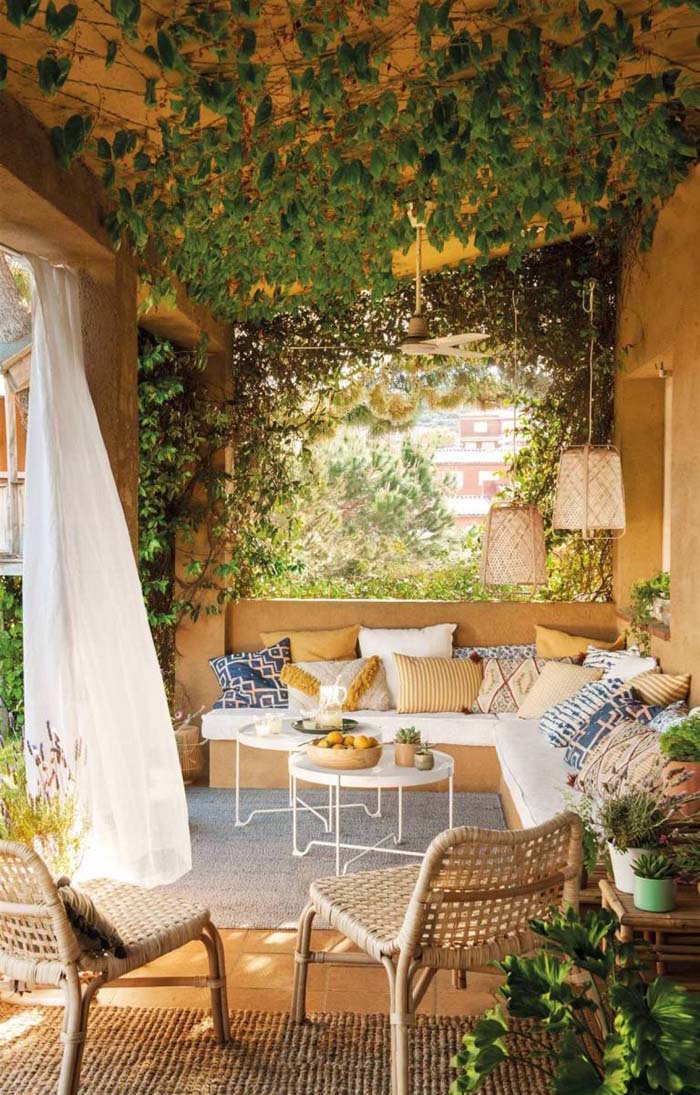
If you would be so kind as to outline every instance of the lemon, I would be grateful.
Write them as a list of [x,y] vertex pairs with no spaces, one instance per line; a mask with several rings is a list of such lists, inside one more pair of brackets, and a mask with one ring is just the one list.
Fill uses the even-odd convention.
[[354,745],[358,749],[366,749],[370,747],[370,739],[364,735],[359,735],[355,737]]
[[336,743],[331,747],[335,750],[343,750],[345,749],[345,745],[341,742],[337,743]]
[[370,748],[374,748],[378,747],[379,743],[377,739],[373,737],[368,738]]
[[314,743],[319,748],[330,748],[329,742],[325,739],[322,739]]
[[344,739],[344,744],[348,747],[353,747],[354,745],[355,739],[353,735],[346,735]]
[[327,735],[326,739],[330,745],[342,744],[343,740],[343,735],[337,731],[333,731]]

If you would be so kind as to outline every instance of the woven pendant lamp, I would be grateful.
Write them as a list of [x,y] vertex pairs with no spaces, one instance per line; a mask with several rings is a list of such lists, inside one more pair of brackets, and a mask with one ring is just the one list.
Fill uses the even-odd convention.
[[[515,501],[493,503],[488,513],[484,531],[480,573],[482,584],[492,586],[512,585],[535,586],[545,584],[547,580],[545,540],[542,515],[536,506]],[[518,364],[518,313],[516,296],[513,292],[514,337],[513,344],[514,365],[513,372],[513,388],[517,392]],[[517,419],[517,394],[514,398],[513,433],[513,456],[516,457]]]
[[542,515],[535,505],[513,503],[495,503],[490,507],[485,526],[480,575],[483,585],[522,585],[537,586],[547,582],[546,553]]
[[593,391],[595,338],[594,313],[595,282],[591,281],[583,301],[584,311],[590,316],[591,326],[589,357],[589,420],[587,443],[565,447],[561,453],[553,508],[552,527],[558,530],[580,530],[587,539],[597,532],[608,531],[613,539],[624,533],[626,524],[624,489],[620,452],[611,444],[595,445],[591,443],[593,428]]

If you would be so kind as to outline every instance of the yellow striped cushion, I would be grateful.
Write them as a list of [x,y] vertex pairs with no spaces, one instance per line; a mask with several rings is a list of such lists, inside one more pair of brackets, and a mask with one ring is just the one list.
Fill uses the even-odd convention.
[[678,674],[674,675],[654,672],[647,672],[630,679],[627,683],[641,698],[647,704],[667,706],[676,701],[686,699],[689,693],[691,678],[690,674]]
[[428,712],[470,711],[479,691],[482,677],[482,660],[458,659],[439,657],[414,657],[395,653],[393,657],[399,680],[398,712],[403,713]]

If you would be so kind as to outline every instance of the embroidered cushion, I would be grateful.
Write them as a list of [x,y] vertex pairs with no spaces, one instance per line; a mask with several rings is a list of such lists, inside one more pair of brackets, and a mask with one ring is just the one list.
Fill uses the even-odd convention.
[[616,697],[603,705],[593,715],[585,726],[574,734],[567,745],[564,757],[565,764],[575,771],[580,771],[590,751],[620,725],[631,720],[649,722],[660,709],[655,709],[636,700],[629,701]]
[[637,677],[631,678],[628,682],[638,696],[646,703],[653,704],[666,707],[673,703],[686,700],[690,689],[691,678],[689,674],[682,674],[672,675],[654,671],[641,674]]
[[517,712],[539,675],[546,661],[542,659],[530,658],[525,659],[513,658],[491,658],[485,660],[483,666],[483,677],[478,694],[472,708],[473,713],[493,714]]
[[262,641],[268,646],[274,645],[286,638],[291,644],[291,658],[292,662],[330,660],[351,660],[357,658],[357,640],[360,629],[359,625],[353,625],[348,627],[328,630],[280,630],[272,632],[261,632]]
[[465,659],[430,657],[417,657],[395,654],[394,661],[400,682],[398,708],[399,713],[470,711],[479,691],[482,678],[482,660],[477,657]]
[[659,735],[648,726],[642,726],[639,722],[632,720],[623,722],[597,745],[590,750],[576,781],[576,788],[596,799],[638,788],[655,789],[661,786],[664,759],[659,751]]
[[657,733],[661,733],[683,721],[687,718],[690,713],[687,703],[683,701],[677,701],[664,708],[648,725],[652,729]]
[[[546,735],[551,745],[565,747],[573,735],[587,724],[590,718],[602,705],[624,689],[624,684],[620,679],[606,678],[584,685],[579,691],[569,698],[547,710],[540,720],[540,728]],[[630,688],[623,691],[624,698],[629,702],[635,698]]]
[[289,688],[289,709],[301,714],[316,711],[319,705],[319,690],[321,685],[338,684],[348,691],[343,705],[345,710],[388,710],[391,705],[382,659],[375,655],[369,658],[354,659],[350,661],[324,661],[295,663],[285,666],[281,675],[282,682]]
[[536,650],[534,642],[529,644],[517,644],[470,647],[455,647],[453,654],[454,658],[467,659],[475,655],[483,659],[494,658],[507,658],[523,660],[536,656]]
[[589,646],[606,650],[616,650],[624,647],[625,643],[624,636],[610,642],[590,637],[574,635],[557,629],[536,625],[535,629],[537,657],[556,658],[585,655]]
[[222,697],[214,704],[214,708],[278,708],[287,706],[287,691],[281,680],[281,672],[290,660],[290,641],[286,637],[277,643],[260,651],[227,655],[209,661],[222,689]]
[[543,667],[540,675],[520,706],[518,712],[519,718],[538,719],[551,707],[571,697],[585,685],[599,679],[601,675],[600,670],[550,660]]

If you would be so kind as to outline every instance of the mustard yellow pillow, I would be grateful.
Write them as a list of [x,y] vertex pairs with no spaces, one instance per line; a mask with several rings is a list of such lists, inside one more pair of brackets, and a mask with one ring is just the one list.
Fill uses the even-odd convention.
[[399,692],[397,708],[399,713],[434,712],[453,712],[470,711],[479,691],[483,674],[481,659],[460,659],[440,657],[416,657],[394,653],[393,657],[399,680]]
[[625,638],[622,636],[611,642],[584,636],[572,635],[563,631],[542,626],[536,625],[535,630],[537,656],[543,658],[551,658],[572,657],[580,654],[585,655],[589,645],[605,650],[619,650],[625,648]]
[[330,630],[301,630],[297,631],[279,630],[272,632],[261,632],[261,637],[265,646],[273,645],[287,636],[291,643],[291,662],[307,662],[341,660],[354,660],[357,656],[357,641],[361,625],[354,625],[349,627]]

